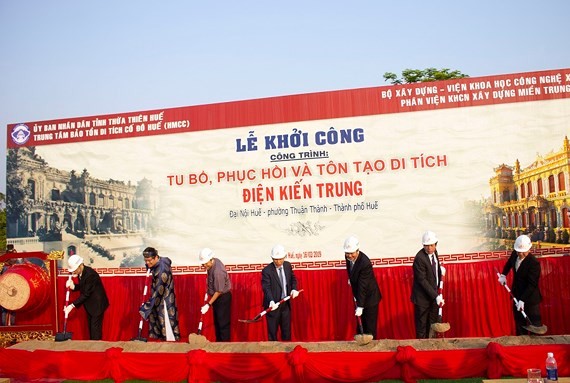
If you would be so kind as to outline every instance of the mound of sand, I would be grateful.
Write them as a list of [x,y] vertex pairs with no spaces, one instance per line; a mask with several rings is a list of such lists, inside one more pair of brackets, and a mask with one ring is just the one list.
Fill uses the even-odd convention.
[[299,345],[311,352],[369,352],[396,351],[398,346],[411,346],[417,350],[477,349],[486,347],[491,341],[506,346],[536,345],[549,344],[570,344],[570,335],[546,336],[507,336],[495,338],[452,338],[396,340],[389,339],[379,340],[374,340],[365,345],[360,345],[354,341],[316,342],[227,342],[221,343],[209,342],[204,336],[191,334],[187,342],[157,342],[125,341],[117,342],[70,340],[59,342],[48,340],[32,340],[15,344],[10,349],[64,351],[75,350],[101,352],[113,347],[120,347],[126,352],[150,352],[173,353],[185,353],[191,350],[202,349],[208,352],[239,353],[290,352]]

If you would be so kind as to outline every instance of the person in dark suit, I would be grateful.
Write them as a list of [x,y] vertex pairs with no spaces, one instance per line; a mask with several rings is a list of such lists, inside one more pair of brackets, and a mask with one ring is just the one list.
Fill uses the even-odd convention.
[[[377,325],[379,305],[382,296],[375,277],[371,261],[365,253],[360,250],[360,246],[358,238],[354,236],[350,236],[345,240],[343,248],[345,255],[346,266],[355,304],[355,316],[361,318],[363,333],[372,335],[373,339],[377,339]],[[357,324],[357,333],[361,332]]]
[[297,287],[297,280],[294,274],[291,263],[285,260],[286,254],[284,247],[281,245],[275,245],[271,251],[272,263],[268,264],[262,271],[263,306],[272,309],[266,314],[268,335],[269,341],[276,341],[279,327],[281,331],[281,340],[286,341],[291,341],[291,309],[290,300],[280,304],[279,302],[284,298],[290,295],[294,300],[299,294]]
[[73,291],[80,291],[79,297],[72,303],[63,308],[67,316],[71,310],[82,305],[84,306],[87,314],[90,338],[92,340],[102,340],[102,335],[103,321],[105,310],[109,307],[109,302],[99,274],[91,267],[84,265],[84,259],[75,253],[68,260],[68,270],[79,278],[79,282],[76,286],[71,278],[66,283],[66,287]]
[[526,235],[522,235],[516,238],[514,245],[514,250],[504,266],[502,273],[499,277],[499,282],[504,285],[506,282],[506,276],[512,268],[514,275],[511,291],[518,302],[513,308],[514,318],[516,326],[516,335],[523,335],[529,333],[522,327],[528,324],[520,311],[524,311],[534,326],[540,327],[542,324],[539,304],[542,300],[542,296],[539,288],[539,282],[541,271],[541,267],[539,262],[534,255],[530,252],[532,245],[531,239]]
[[434,232],[430,231],[426,231],[422,237],[422,242],[423,248],[417,252],[414,259],[413,266],[413,282],[411,300],[414,305],[414,317],[416,334],[416,338],[421,339],[429,338],[431,325],[437,322],[439,305],[445,305],[442,295],[438,293],[438,287],[439,283],[446,270],[440,264],[437,251],[438,240]]

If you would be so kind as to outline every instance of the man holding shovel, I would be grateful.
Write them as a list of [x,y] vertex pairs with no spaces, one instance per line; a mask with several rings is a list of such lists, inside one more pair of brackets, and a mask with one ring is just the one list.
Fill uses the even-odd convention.
[[506,276],[512,268],[514,275],[511,291],[517,303],[513,308],[514,316],[516,327],[516,335],[523,335],[528,333],[525,329],[529,324],[521,313],[525,312],[533,327],[538,328],[542,328],[541,316],[539,307],[542,297],[539,287],[539,282],[541,271],[541,267],[539,262],[530,251],[532,246],[531,239],[526,235],[522,235],[516,238],[514,245],[514,249],[503,269],[502,273],[499,277],[499,284],[506,285]]
[[180,338],[180,332],[173,275],[171,266],[172,262],[168,257],[159,256],[158,250],[152,247],[147,247],[143,252],[144,261],[147,268],[151,270],[152,280],[150,297],[147,301],[143,303],[139,309],[139,313],[143,319],[149,321],[149,338],[170,341],[178,341]]
[[267,323],[268,337],[269,341],[277,341],[277,334],[279,327],[281,330],[281,340],[286,341],[291,341],[291,309],[290,300],[279,303],[286,297],[290,295],[294,300],[299,294],[297,287],[297,280],[294,274],[291,263],[285,260],[286,254],[285,248],[281,245],[275,245],[272,249],[271,253],[272,263],[268,264],[262,271],[262,278],[261,283],[263,291],[263,305],[272,309],[266,315]]
[[438,240],[434,232],[430,231],[426,231],[422,237],[422,242],[423,248],[417,252],[414,259],[413,266],[413,282],[411,300],[414,305],[414,315],[416,334],[416,338],[421,339],[429,338],[431,326],[438,321],[438,308],[444,305],[444,301],[442,296],[438,291],[438,286],[442,276],[443,269],[440,265],[436,248]]
[[351,287],[355,304],[355,316],[357,317],[358,327],[357,331],[359,335],[370,334],[373,339],[377,339],[377,325],[379,304],[382,297],[374,273],[371,261],[365,253],[361,251],[358,238],[354,236],[350,236],[345,240],[343,248],[345,255],[346,266],[349,278],[349,283]]
[[74,253],[68,260],[68,268],[69,272],[78,277],[79,281],[77,285],[73,282],[71,278],[67,280],[66,287],[73,291],[80,291],[79,297],[70,304],[64,307],[64,311],[67,317],[74,308],[84,305],[86,311],[90,336],[90,340],[102,340],[103,321],[105,310],[109,307],[109,302],[99,274],[92,268],[85,265],[82,257]]
[[231,283],[224,264],[219,259],[214,257],[214,252],[209,248],[203,248],[199,254],[199,262],[207,270],[207,293],[210,298],[207,301],[201,308],[201,314],[205,315],[211,306],[213,309],[215,333],[217,342],[226,342],[231,340],[231,332],[230,325],[232,296],[231,291]]

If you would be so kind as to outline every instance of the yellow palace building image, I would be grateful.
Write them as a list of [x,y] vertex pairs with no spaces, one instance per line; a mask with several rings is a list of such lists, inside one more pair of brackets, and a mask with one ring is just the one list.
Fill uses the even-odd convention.
[[485,209],[485,217],[488,235],[497,238],[510,239],[514,240],[519,234],[528,234],[534,242],[548,246],[559,244],[565,245],[569,243],[570,232],[570,200],[568,192],[570,185],[570,144],[566,135],[561,149],[545,155],[538,154],[536,160],[529,166],[522,168],[517,158],[514,167],[503,164],[494,169],[496,175],[490,179],[491,198]]

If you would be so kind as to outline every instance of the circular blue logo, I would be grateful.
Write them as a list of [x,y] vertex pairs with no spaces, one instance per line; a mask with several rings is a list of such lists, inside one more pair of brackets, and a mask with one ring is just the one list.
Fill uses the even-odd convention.
[[11,133],[11,137],[13,142],[18,145],[22,145],[26,143],[29,139],[31,135],[31,134],[30,130],[28,126],[24,124],[19,124],[15,126],[14,126]]

